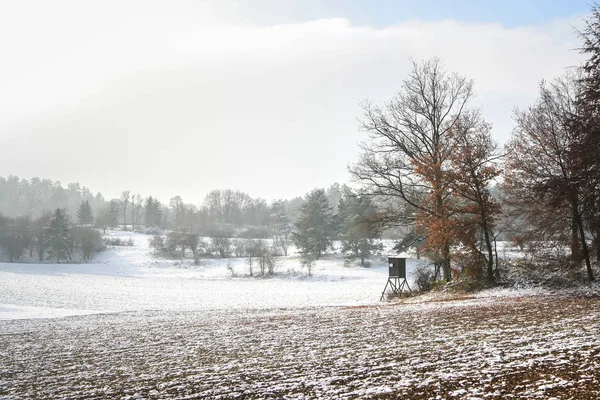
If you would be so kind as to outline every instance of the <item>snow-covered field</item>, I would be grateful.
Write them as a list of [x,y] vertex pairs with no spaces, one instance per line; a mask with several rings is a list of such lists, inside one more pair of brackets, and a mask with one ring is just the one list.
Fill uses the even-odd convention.
[[[509,398],[600,399],[600,298],[596,289],[554,293],[540,290],[496,290],[449,301],[440,297],[420,296],[386,304],[378,301],[386,281],[387,267],[382,261],[368,268],[344,266],[340,256],[331,256],[317,263],[313,277],[306,277],[295,255],[281,262],[276,277],[267,279],[244,277],[248,269],[245,259],[204,260],[200,266],[185,262],[152,259],[147,246],[148,235],[132,234],[136,246],[111,249],[89,264],[0,264],[0,399],[115,399],[346,398],[502,399]],[[408,271],[414,271],[414,260]]]
[[[136,246],[111,248],[86,264],[18,264],[0,263],[0,319],[59,317],[92,313],[108,313],[124,311],[163,310],[183,311],[202,310],[233,310],[291,308],[318,306],[374,304],[378,302],[387,278],[387,265],[383,260],[375,261],[367,268],[358,265],[344,266],[343,257],[339,255],[325,257],[316,263],[312,277],[308,277],[296,255],[282,258],[273,278],[249,278],[246,258],[216,259],[205,259],[196,267],[191,260],[175,261],[153,258],[147,244],[150,236],[126,232],[111,232],[111,236],[121,236],[125,239],[132,238]],[[409,262],[408,273],[412,274],[417,261]]]

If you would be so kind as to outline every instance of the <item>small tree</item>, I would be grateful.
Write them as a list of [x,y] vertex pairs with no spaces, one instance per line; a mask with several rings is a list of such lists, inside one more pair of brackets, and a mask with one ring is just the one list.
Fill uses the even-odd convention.
[[48,231],[48,246],[49,258],[59,263],[64,260],[70,260],[72,247],[73,243],[69,224],[69,220],[63,209],[57,208],[50,221]]
[[100,251],[103,247],[102,238],[100,234],[97,230],[92,228],[88,226],[78,226],[73,229],[73,235],[74,243],[81,252],[84,260],[90,260],[96,252]]
[[200,251],[204,245],[204,244],[200,239],[199,235],[194,233],[188,233],[185,237],[186,244],[192,252],[195,264],[198,265],[200,258]]
[[315,189],[307,195],[305,203],[301,206],[300,215],[295,224],[295,232],[293,232],[293,239],[297,247],[303,255],[311,254],[315,259],[319,259],[324,252],[331,246],[336,233],[333,211],[323,189]]
[[9,257],[11,263],[18,260],[29,246],[30,244],[30,225],[28,217],[19,217],[15,219],[2,218],[2,226],[0,226],[0,246]]
[[340,226],[340,239],[342,243],[342,252],[346,255],[346,259],[349,261],[359,258],[362,266],[365,264],[365,259],[371,256],[377,251],[382,250],[382,244],[375,241],[378,235],[377,227],[373,222],[375,221],[377,214],[375,207],[369,198],[365,196],[359,196],[354,193],[347,187],[338,203],[338,218]]
[[77,212],[77,216],[79,225],[90,226],[94,224],[94,219],[93,212],[88,200],[84,200],[80,205]]
[[154,255],[163,255],[165,252],[165,242],[163,236],[159,235],[154,235],[152,239],[149,240],[149,245],[154,251]]
[[211,240],[211,247],[214,253],[218,254],[219,258],[226,258],[230,257],[232,249],[232,244],[230,239],[226,237],[212,237]]
[[40,262],[44,260],[45,255],[48,244],[49,225],[52,218],[52,213],[45,213],[33,221],[32,228],[32,241]]

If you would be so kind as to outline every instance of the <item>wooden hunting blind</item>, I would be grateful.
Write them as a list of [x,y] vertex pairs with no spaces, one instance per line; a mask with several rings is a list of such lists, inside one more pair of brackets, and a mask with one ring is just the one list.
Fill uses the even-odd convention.
[[406,279],[406,258],[398,257],[388,257],[388,271],[389,269],[388,279],[381,296],[380,301],[384,299],[388,285],[391,289],[391,293],[396,294],[402,293],[405,286],[409,291],[411,290]]
[[391,257],[388,258],[389,270],[389,277],[392,278],[396,277],[406,279],[406,258],[399,258]]

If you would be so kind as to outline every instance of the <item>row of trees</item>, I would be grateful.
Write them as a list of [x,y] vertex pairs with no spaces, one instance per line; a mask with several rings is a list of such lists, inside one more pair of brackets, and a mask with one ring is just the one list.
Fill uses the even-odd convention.
[[56,209],[55,213],[46,213],[33,220],[28,217],[9,218],[0,215],[0,248],[10,262],[18,261],[27,252],[31,258],[35,252],[39,261],[52,260],[59,263],[71,259],[75,251],[79,251],[83,259],[89,260],[95,252],[100,251],[103,247],[100,232],[88,226],[73,226],[70,222],[68,217],[63,209]]
[[214,237],[207,240],[194,233],[170,232],[165,237],[156,234],[150,242],[155,255],[171,258],[184,259],[190,252],[196,264],[199,264],[200,257],[214,257],[227,258],[232,256],[248,258],[249,272],[250,277],[255,275],[255,266],[258,267],[258,276],[273,276],[277,258],[288,251],[284,249],[276,242],[270,244],[261,239],[235,239],[220,237]]
[[[157,227],[158,228],[200,233],[210,236],[272,237],[273,232],[289,232],[292,221],[296,219],[304,199],[300,197],[288,200],[276,200],[269,203],[263,199],[252,197],[246,193],[233,190],[214,190],[208,194],[200,205],[188,204],[179,196],[172,197],[166,204],[151,196],[146,197],[124,190],[118,199],[105,200],[101,193],[94,195],[88,188],[77,183],[71,183],[65,188],[57,181],[36,179],[26,180],[11,175],[7,178],[0,177],[0,213],[8,217],[28,216],[32,218],[37,218],[57,208],[64,209],[69,216],[81,225],[95,226],[103,230],[119,227],[128,230]],[[334,209],[342,192],[339,184],[335,184],[325,191]]]
[[[382,206],[373,219],[379,226],[410,226],[413,230],[411,237],[434,261],[447,282],[459,273],[466,273],[477,278],[485,276],[492,283],[498,272],[494,240],[503,231],[510,231],[518,241],[566,243],[571,248],[571,258],[575,265],[585,262],[588,280],[594,280],[589,243],[595,247],[596,258],[600,259],[600,137],[600,10],[596,4],[580,35],[583,41],[582,51],[588,58],[582,66],[551,83],[541,82],[539,98],[530,108],[515,112],[516,127],[505,151],[501,152],[490,136],[491,126],[471,104],[474,82],[456,73],[447,72],[438,59],[413,63],[412,72],[403,82],[397,96],[381,106],[365,102],[361,126],[370,138],[362,144],[361,160],[351,168],[352,176],[362,183],[365,196],[380,199]],[[491,194],[492,184],[504,177],[502,202]]]

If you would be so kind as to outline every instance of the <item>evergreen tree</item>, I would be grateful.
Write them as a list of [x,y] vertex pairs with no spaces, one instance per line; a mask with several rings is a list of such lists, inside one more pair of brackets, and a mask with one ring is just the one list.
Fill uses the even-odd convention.
[[64,260],[69,260],[71,256],[72,240],[69,223],[69,220],[63,209],[57,208],[50,221],[48,232],[48,248],[49,258],[59,263]]
[[113,228],[117,227],[118,226],[119,214],[119,210],[120,208],[116,200],[112,199],[109,203],[108,212],[108,218],[107,223],[108,221],[108,227]]
[[94,221],[94,217],[93,212],[88,200],[84,200],[86,201],[81,202],[80,206],[77,212],[77,216],[79,225],[93,225]]
[[340,227],[340,239],[342,242],[342,251],[346,256],[347,260],[352,260],[359,258],[363,266],[366,259],[371,256],[378,250],[382,250],[382,245],[376,239],[378,235],[377,228],[374,222],[376,215],[376,208],[368,197],[358,196],[349,189],[346,189],[338,204],[338,219]]
[[271,203],[270,209],[270,216],[269,216],[272,228],[276,234],[280,234],[288,229],[288,225],[289,221],[285,207],[285,200],[276,200]]
[[323,189],[315,189],[307,195],[306,200],[300,209],[300,215],[295,224],[295,232],[293,232],[293,240],[299,250],[304,257],[319,259],[322,254],[332,245],[332,241],[335,237],[335,224],[333,210]]
[[158,227],[162,226],[162,208],[160,203],[158,199],[149,196],[145,203],[145,223],[146,227]]

